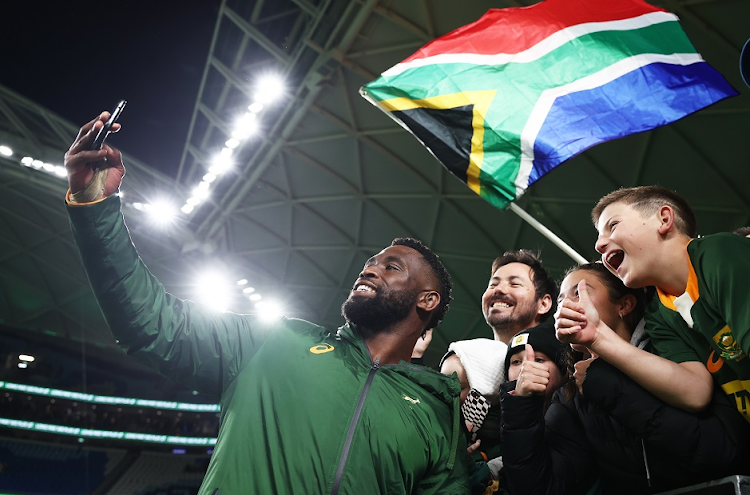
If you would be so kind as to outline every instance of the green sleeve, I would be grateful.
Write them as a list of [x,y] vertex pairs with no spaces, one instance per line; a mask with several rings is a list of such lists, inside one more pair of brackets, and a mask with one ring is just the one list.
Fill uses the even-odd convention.
[[223,392],[237,374],[247,358],[253,354],[269,332],[268,328],[258,323],[250,316],[216,312],[167,293],[161,283],[152,275],[138,255],[130,237],[120,210],[119,197],[111,197],[99,203],[83,206],[68,206],[73,234],[93,291],[106,320],[119,345],[129,354],[166,376],[198,391],[218,396]]
[[750,239],[733,234],[725,233],[709,236],[694,242],[699,242],[695,250],[688,248],[695,269],[699,279],[705,283],[707,294],[701,291],[701,297],[708,297],[712,308],[718,313],[716,317],[729,326],[735,340],[747,355],[750,351]]

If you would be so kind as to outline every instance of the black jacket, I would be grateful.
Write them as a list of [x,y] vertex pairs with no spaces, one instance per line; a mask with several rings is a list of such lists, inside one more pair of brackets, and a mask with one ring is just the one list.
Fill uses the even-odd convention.
[[750,444],[750,426],[720,392],[714,394],[712,405],[703,413],[691,414],[666,404],[642,388],[602,359],[598,359],[589,367],[584,384],[584,395],[576,394],[572,400],[566,400],[562,390],[558,390],[546,415],[542,419],[543,397],[517,397],[502,391],[504,465],[511,493],[526,494],[567,494],[584,493],[598,477],[603,494],[653,493],[734,474],[743,474],[749,470],[748,451]]

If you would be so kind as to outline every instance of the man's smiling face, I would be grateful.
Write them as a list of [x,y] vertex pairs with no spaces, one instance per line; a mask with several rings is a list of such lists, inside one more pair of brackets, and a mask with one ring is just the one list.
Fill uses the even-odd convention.
[[512,262],[500,267],[494,272],[482,297],[482,308],[485,319],[490,326],[499,333],[512,335],[533,325],[539,313],[539,308],[531,268],[524,263]]
[[429,270],[420,253],[409,247],[398,245],[388,247],[368,260],[353,287],[347,299],[342,306],[342,313],[347,320],[371,330],[379,330],[405,319],[415,309],[418,295],[430,286]]

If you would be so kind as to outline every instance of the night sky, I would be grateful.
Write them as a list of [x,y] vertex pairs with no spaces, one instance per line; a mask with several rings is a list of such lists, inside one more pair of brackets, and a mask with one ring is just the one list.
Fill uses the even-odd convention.
[[178,164],[198,90],[220,4],[220,0],[180,1],[171,0],[117,1],[74,0],[70,2],[26,0],[3,3],[3,27],[0,31],[0,83],[60,115],[77,125],[82,125],[103,110],[111,110],[120,99],[128,99],[128,105],[121,119],[124,131],[111,138],[111,144],[166,173],[174,173]]

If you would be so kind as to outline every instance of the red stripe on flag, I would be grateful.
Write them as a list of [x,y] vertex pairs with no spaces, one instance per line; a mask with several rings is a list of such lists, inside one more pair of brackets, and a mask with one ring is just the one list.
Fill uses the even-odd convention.
[[452,53],[493,54],[500,53],[515,54],[530,48],[554,33],[568,27],[591,22],[616,21],[635,17],[652,12],[667,11],[655,7],[641,0],[546,0],[533,6],[517,8],[491,9],[478,21],[455,30],[427,44],[413,55],[406,59],[402,63],[441,54]]

